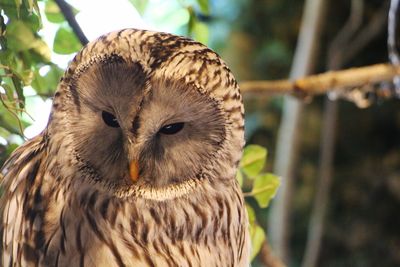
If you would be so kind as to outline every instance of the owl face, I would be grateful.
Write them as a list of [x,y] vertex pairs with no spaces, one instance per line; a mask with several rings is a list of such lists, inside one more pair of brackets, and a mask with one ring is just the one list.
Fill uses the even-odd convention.
[[[118,40],[111,34],[101,38],[87,47],[74,59],[61,82],[55,98],[49,129],[50,135],[57,135],[54,125],[62,121],[68,137],[60,141],[68,143],[76,170],[82,176],[117,190],[166,188],[199,180],[206,174],[210,176],[231,176],[240,158],[243,144],[243,109],[237,88],[232,89],[231,80],[222,81],[223,77],[230,78],[229,71],[214,52],[197,43],[184,38],[166,34],[160,36],[174,41],[164,41],[151,32],[130,30],[131,43],[125,44],[124,39]],[[133,162],[138,162],[138,176],[133,179],[129,169]],[[222,97],[210,94],[210,90],[224,90]],[[105,47],[99,47],[99,41],[104,42],[108,38],[114,40]],[[141,34],[139,40],[131,34]],[[211,66],[213,69],[214,78],[209,72]],[[142,38],[147,34],[155,38]],[[235,102],[229,102],[233,96]],[[194,47],[204,52],[195,51]],[[234,130],[239,132],[236,137]],[[218,62],[217,68],[213,65]]]
[[[215,158],[215,154],[225,137],[224,116],[219,106],[218,102],[192,88],[182,80],[160,79],[145,73],[140,63],[125,62],[121,59],[105,58],[99,63],[94,63],[83,72],[73,77],[71,88],[73,92],[70,105],[74,108],[69,110],[70,132],[74,141],[75,152],[86,165],[96,171],[100,179],[104,179],[115,185],[147,184],[154,186],[162,186],[181,182],[186,179],[195,179],[202,173],[202,166],[209,165],[211,159]],[[129,163],[137,160],[139,167],[139,176],[136,182],[129,178]]]

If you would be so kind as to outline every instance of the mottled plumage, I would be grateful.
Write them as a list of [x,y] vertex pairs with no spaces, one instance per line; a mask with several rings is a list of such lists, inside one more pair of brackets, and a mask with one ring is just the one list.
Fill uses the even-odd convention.
[[[165,33],[128,29],[105,35],[83,48],[72,61],[61,80],[55,95],[48,125],[42,133],[17,149],[3,167],[3,195],[1,201],[1,266],[136,266],[249,266],[249,240],[247,216],[241,191],[235,177],[236,170],[243,148],[244,112],[240,92],[234,77],[218,55],[206,47],[189,39]],[[134,179],[130,167],[132,162],[138,162],[139,177]]]

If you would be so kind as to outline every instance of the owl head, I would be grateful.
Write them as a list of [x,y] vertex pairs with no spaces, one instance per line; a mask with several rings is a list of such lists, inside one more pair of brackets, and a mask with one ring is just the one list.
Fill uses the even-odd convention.
[[98,185],[100,189],[121,196],[138,196],[156,199],[172,198],[187,193],[204,180],[213,181],[234,178],[244,143],[244,111],[238,85],[229,69],[216,53],[199,43],[186,38],[164,33],[130,29],[107,34],[88,44],[72,60],[60,82],[55,96],[47,132],[53,150],[59,151],[63,147],[67,153],[60,157],[60,165],[71,179],[78,179],[85,183]]

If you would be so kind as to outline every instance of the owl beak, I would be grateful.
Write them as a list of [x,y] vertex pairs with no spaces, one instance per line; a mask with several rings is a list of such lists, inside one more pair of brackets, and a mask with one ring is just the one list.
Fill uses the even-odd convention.
[[130,162],[129,167],[129,173],[131,178],[133,182],[136,182],[138,180],[139,176],[139,166],[138,161],[134,160]]

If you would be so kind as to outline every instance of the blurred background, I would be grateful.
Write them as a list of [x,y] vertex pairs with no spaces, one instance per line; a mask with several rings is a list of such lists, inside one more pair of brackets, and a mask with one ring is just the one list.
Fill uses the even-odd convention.
[[[361,88],[324,95],[307,95],[297,98],[267,93],[258,94],[244,93],[246,116],[246,139],[248,144],[258,144],[268,149],[268,159],[264,170],[281,176],[279,192],[268,208],[261,208],[254,199],[249,198],[248,203],[254,211],[257,223],[263,230],[263,238],[257,245],[261,250],[251,266],[301,266],[305,267],[322,266],[334,267],[339,266],[400,266],[400,101],[393,93],[383,99],[377,91],[392,87],[387,84],[367,84]],[[387,26],[390,1],[384,0],[175,0],[97,0],[69,0],[69,7],[89,42],[105,32],[128,27],[165,31],[188,36],[211,47],[227,62],[238,81],[287,79],[325,71],[388,62],[387,41]],[[45,127],[50,109],[52,96],[65,67],[82,45],[60,9],[60,1],[0,0],[0,89],[2,105],[0,105],[0,166],[18,145],[39,133]]]

